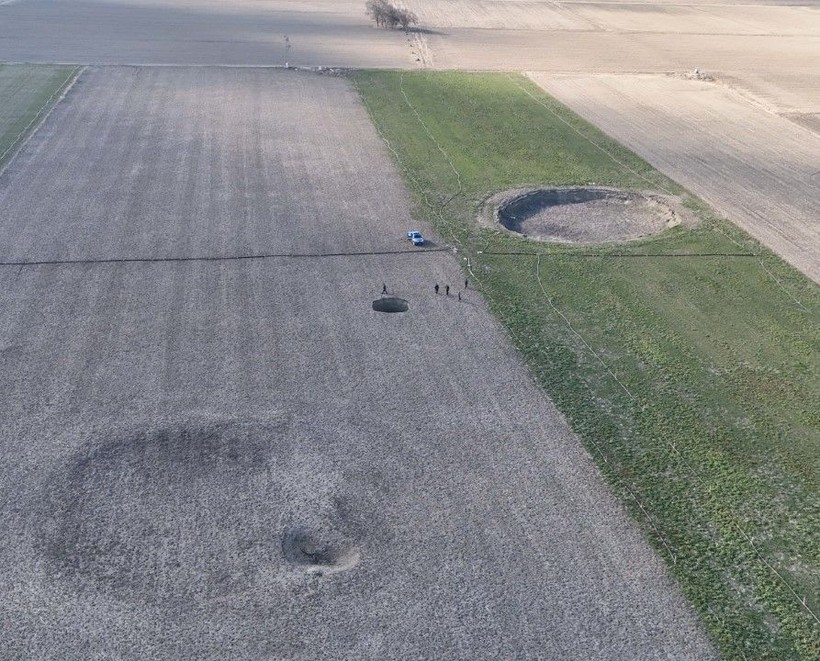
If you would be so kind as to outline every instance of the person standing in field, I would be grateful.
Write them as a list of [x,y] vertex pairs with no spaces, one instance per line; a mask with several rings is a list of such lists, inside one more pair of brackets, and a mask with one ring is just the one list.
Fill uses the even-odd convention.
[[447,285],[445,287],[445,292],[448,297],[450,292],[450,287],[451,286]]
[[439,285],[437,282],[434,287],[435,294],[438,295],[439,293]]

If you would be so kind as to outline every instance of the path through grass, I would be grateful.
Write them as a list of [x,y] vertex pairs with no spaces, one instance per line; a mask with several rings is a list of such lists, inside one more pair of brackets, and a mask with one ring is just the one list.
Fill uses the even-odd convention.
[[[468,258],[473,277],[527,361],[537,379],[562,410],[690,598],[727,659],[820,659],[820,454],[820,288],[730,224],[715,217],[685,191],[521,77],[502,74],[365,72],[353,76],[374,122],[390,146],[417,201],[417,210]],[[634,189],[662,189],[682,194],[702,219],[696,230],[674,229],[650,240],[592,250],[530,242],[478,226],[475,220],[484,199],[498,190],[537,184],[587,184],[591,182]],[[703,253],[752,253],[753,257],[616,256],[612,253],[692,254]]]

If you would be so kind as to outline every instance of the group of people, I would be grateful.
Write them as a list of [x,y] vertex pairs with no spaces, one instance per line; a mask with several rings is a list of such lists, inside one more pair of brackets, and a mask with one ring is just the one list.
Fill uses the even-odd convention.
[[[450,295],[450,290],[451,288],[449,284],[446,284],[444,288],[446,297]],[[386,283],[383,283],[382,291],[382,295],[387,295],[388,291]],[[434,288],[435,294],[438,295],[440,291],[440,285],[437,283],[435,283]],[[464,290],[468,289],[469,285],[469,279],[465,278],[464,283]],[[458,300],[461,301],[462,297],[461,291],[457,291]]]
[[[439,284],[437,282],[434,286],[434,290],[437,296],[439,294],[440,288]],[[448,296],[450,295],[450,286],[448,283],[445,287],[445,295]],[[464,283],[464,291],[468,288],[469,284],[469,280],[465,278]],[[459,302],[462,300],[461,291],[457,293]]]

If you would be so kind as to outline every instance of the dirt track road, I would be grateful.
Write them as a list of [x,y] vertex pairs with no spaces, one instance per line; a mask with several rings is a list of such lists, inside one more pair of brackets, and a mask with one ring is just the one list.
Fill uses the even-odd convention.
[[[482,301],[468,291],[464,303],[432,292],[433,283],[459,283],[457,261],[449,252],[388,255],[0,267],[0,424],[3,434],[0,528],[0,620],[4,654],[14,658],[354,658],[705,659],[713,654],[693,615],[661,565],[604,486],[590,459],[526,370]],[[376,248],[393,245],[407,225],[409,201],[385,149],[353,91],[343,80],[295,72],[105,68],[88,70],[0,179],[0,237],[6,257],[39,259],[218,255],[235,257],[246,250]],[[383,315],[370,309],[383,284],[411,303],[407,314]],[[288,108],[271,121],[259,107]],[[295,195],[293,181],[311,182]]]
[[724,86],[709,82],[664,76],[552,76],[529,74],[547,91],[633,150],[665,174],[685,186],[814,280],[820,283],[820,135],[754,105]]

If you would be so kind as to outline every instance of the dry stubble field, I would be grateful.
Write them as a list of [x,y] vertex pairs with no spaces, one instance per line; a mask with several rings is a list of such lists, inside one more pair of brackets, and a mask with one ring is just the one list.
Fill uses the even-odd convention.
[[[294,72],[179,69],[89,68],[1,178],[0,226],[6,266],[0,267],[0,392],[2,528],[6,539],[0,550],[0,624],[5,654],[13,658],[452,658],[709,658],[713,653],[687,603],[612,496],[562,418],[532,380],[481,299],[468,290],[464,302],[432,293],[432,284],[459,282],[457,261],[450,253],[409,251],[398,239],[409,223],[407,194],[354,91],[340,79]],[[262,252],[323,252],[330,246],[351,249],[399,248],[398,254],[240,259],[249,247]],[[410,313],[384,316],[370,309],[383,284],[410,301]],[[171,261],[103,262],[98,260],[171,257]]]
[[[358,317],[347,334],[322,319],[364,309],[383,281],[412,280],[402,259],[421,269],[409,290],[428,288],[427,277],[458,277],[448,256],[346,258],[351,285],[340,283],[338,267],[295,258],[247,262],[167,262],[151,264],[78,265],[4,268],[1,360],[16,378],[2,386],[10,443],[4,515],[20,549],[6,548],[2,584],[8,598],[2,620],[13,655],[33,656],[44,644],[75,658],[142,647],[144,656],[205,655],[226,645],[248,658],[282,651],[311,656],[306,629],[321,620],[342,648],[380,655],[401,635],[410,655],[426,645],[499,655],[543,648],[543,631],[530,632],[505,650],[504,632],[515,626],[471,602],[462,616],[439,613],[465,567],[428,554],[420,573],[393,558],[376,601],[352,624],[342,612],[340,593],[311,592],[306,603],[284,615],[271,607],[271,584],[293,596],[301,588],[256,569],[308,526],[334,531],[340,564],[355,562],[360,531],[343,512],[353,496],[368,513],[382,503],[387,474],[415,456],[413,482],[439,449],[435,435],[397,463],[388,456],[372,463],[369,450],[389,437],[412,445],[441,419],[451,419],[454,436],[473,430],[480,445],[483,424],[452,416],[462,399],[442,373],[434,385],[448,397],[421,396],[415,382],[430,370],[407,360],[405,348],[362,335]],[[782,114],[815,130],[820,103],[816,56],[820,35],[816,8],[798,3],[624,3],[412,2],[427,31],[408,39],[369,27],[358,2],[219,3],[197,0],[102,2],[18,0],[0,4],[0,59],[26,61],[310,65],[522,69],[561,73],[689,71],[696,65],[751,99],[758,109],[744,119],[759,131],[772,128],[764,113]],[[297,149],[259,178],[253,170],[271,154],[300,143],[247,125],[235,131],[229,103],[276,123],[276,106],[296,109],[275,131],[293,132],[303,125],[304,107],[291,98],[245,93],[256,84],[226,76],[209,85],[210,71],[136,88],[123,69],[116,85],[98,72],[88,71],[70,102],[81,107],[70,130],[90,137],[84,144],[67,139],[68,117],[50,121],[1,181],[3,256],[7,261],[207,256],[346,250],[361,239],[377,250],[394,249],[407,218],[399,217],[388,235],[370,231],[367,220],[386,203],[401,216],[407,205],[385,195],[350,188],[392,172],[377,161],[378,172],[356,177],[350,141],[322,160]],[[486,343],[484,308],[457,328],[448,309],[425,311],[417,336],[434,363],[462,354],[469,339]],[[787,177],[801,172],[758,139],[733,144],[735,124],[721,117],[717,155],[754,181],[756,164],[770,158],[788,186],[810,191]],[[609,597],[591,614],[575,601],[549,654],[586,657],[605,631],[588,632],[615,614]],[[265,435],[292,449],[325,434],[346,438],[339,455],[270,457],[255,439]],[[244,473],[273,502],[308,503],[303,522],[285,517],[269,532],[276,511],[259,511],[260,497],[247,486],[230,487]],[[499,538],[485,550],[489,568],[500,558],[512,561],[499,580],[524,582],[529,565],[512,566],[526,544]],[[446,551],[476,529],[438,519],[421,542],[439,536],[455,544],[434,543]],[[337,423],[366,400],[402,417],[387,426],[383,413],[359,425]],[[151,593],[191,600],[174,628],[161,620],[180,603],[146,604]],[[419,633],[397,611],[433,611],[438,625]],[[310,123],[297,139],[326,154],[328,132]],[[402,437],[419,416],[404,413],[405,399],[430,407],[431,422]],[[260,632],[275,618],[291,636],[277,652]],[[501,600],[485,575],[456,599],[491,593],[488,604]],[[494,478],[459,487],[485,501],[498,485]],[[366,630],[385,599],[393,607],[366,640],[352,630]],[[721,210],[727,201],[747,209],[755,201],[736,188],[737,197],[708,197]],[[371,370],[391,366],[378,388],[362,387]],[[503,418],[499,394],[485,387],[483,403]],[[796,218],[805,205],[776,201],[771,208]],[[719,192],[732,191],[734,170],[717,171]],[[358,218],[342,201],[351,196],[373,211]],[[479,380],[473,361],[491,362],[487,354],[466,357],[471,370],[454,373]],[[555,578],[560,586],[599,580],[584,574]],[[675,134],[681,120],[672,113],[656,125]],[[105,511],[97,527],[85,526],[83,511]],[[657,110],[657,86],[648,86],[642,99]],[[349,177],[340,185],[322,174],[337,167]],[[367,539],[382,560],[394,547]],[[288,418],[291,402],[316,415]],[[316,368],[313,361],[326,360],[346,378]],[[128,112],[132,104],[153,121],[149,127]],[[115,508],[99,498],[108,491],[122,494]],[[240,535],[230,522],[245,516],[251,521]],[[471,457],[466,445],[440,461]],[[506,418],[511,433],[524,443],[520,424]],[[623,640],[624,656],[635,657],[635,640]],[[408,511],[397,506],[387,518],[404,521]],[[293,218],[320,219],[294,231]],[[585,521],[586,512],[572,511],[565,522]],[[454,507],[425,500],[438,514]],[[279,370],[297,371],[301,378],[287,381]],[[293,320],[285,331],[275,329],[282,316]],[[459,513],[476,510],[459,496]],[[678,173],[681,182],[698,176],[697,170]],[[67,155],[45,147],[59,140]],[[266,178],[281,182],[264,195]],[[407,585],[419,599],[403,602]],[[186,521],[169,532],[163,521]],[[510,609],[516,616],[531,592]],[[533,616],[555,622],[555,611]],[[481,423],[499,424],[483,410]],[[47,514],[34,526],[31,511]],[[210,503],[204,516],[195,501]],[[129,72],[154,78],[146,68]],[[303,358],[280,358],[291,350]]]
[[751,104],[730,89],[712,82],[651,75],[554,76],[529,74],[540,86],[581,115],[627,146],[672,179],[691,190],[717,210],[816,281],[820,280],[820,135]]
[[657,73],[690,71],[696,67],[728,80],[781,111],[799,114],[820,114],[820,76],[814,63],[820,44],[820,16],[815,3],[727,2],[535,2],[512,0],[404,0],[419,15],[429,56],[427,65],[440,69],[529,70],[553,73]]
[[[0,3],[0,62],[42,62],[150,64],[283,65],[286,61],[298,65],[397,67],[410,66],[412,59],[402,35],[376,29],[365,16],[363,0],[232,0],[228,2],[217,0],[14,0],[8,4]],[[290,36],[291,49],[286,50],[284,35]]]
[[[216,0],[135,0],[126,3],[109,0],[17,0],[0,6],[0,61],[159,64],[281,65],[465,69],[537,71],[551,91],[561,88],[549,82],[559,74],[660,74],[689,72],[698,67],[727,88],[695,97],[684,90],[673,90],[674,116],[655,126],[660,131],[633,141],[627,130],[617,136],[662,170],[689,185],[706,199],[787,258],[795,254],[804,272],[819,260],[814,211],[795,199],[793,193],[817,199],[816,153],[807,165],[816,169],[810,182],[805,179],[806,157],[794,164],[780,160],[800,138],[799,133],[771,115],[779,115],[817,132],[820,113],[820,76],[816,62],[820,46],[820,13],[812,1],[779,3],[766,0],[709,2],[537,2],[513,0],[404,0],[403,4],[418,13],[422,30],[411,35],[375,29],[363,12],[363,1],[279,0],[223,3]],[[695,160],[673,153],[678,135],[702,113],[727,115],[702,142],[715,153],[697,152]],[[614,126],[606,104],[620,104],[599,81],[589,84],[583,103],[596,107],[604,129]],[[667,84],[640,78],[635,101],[657,110],[670,100]],[[772,183],[767,170],[787,184],[770,198],[746,185],[767,177],[766,195]],[[639,126],[645,116],[639,107],[626,122]],[[785,136],[775,147],[768,135]],[[807,140],[798,153],[805,154],[812,142]],[[285,49],[285,34],[292,48]]]

